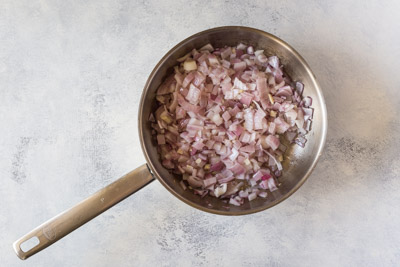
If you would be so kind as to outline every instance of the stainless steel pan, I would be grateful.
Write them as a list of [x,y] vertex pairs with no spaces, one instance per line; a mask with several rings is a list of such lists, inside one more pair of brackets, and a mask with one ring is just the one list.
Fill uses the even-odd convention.
[[[184,40],[173,48],[160,60],[151,73],[143,90],[139,108],[139,133],[141,146],[147,162],[143,165],[79,203],[75,206],[44,223],[21,238],[13,244],[15,251],[20,259],[25,259],[44,249],[122,200],[134,193],[149,183],[155,178],[163,184],[167,190],[184,202],[195,208],[208,212],[223,215],[241,215],[255,213],[269,208],[281,202],[290,196],[303,184],[314,168],[322,151],[325,141],[327,129],[327,117],[324,99],[320,88],[311,70],[303,58],[289,45],[275,36],[253,28],[232,26],[211,29],[196,34]],[[303,82],[305,86],[305,94],[313,98],[314,117],[311,130],[307,137],[308,141],[304,149],[294,145],[286,152],[283,175],[279,180],[281,184],[278,190],[271,193],[266,199],[258,198],[239,207],[233,206],[227,209],[226,204],[215,198],[207,196],[202,199],[188,190],[184,191],[178,183],[179,179],[171,174],[161,165],[155,144],[151,137],[151,130],[148,119],[155,106],[155,92],[165,77],[170,73],[178,58],[195,48],[211,43],[215,47],[234,46],[241,42],[252,45],[259,49],[264,49],[267,54],[278,55],[285,67],[285,71],[293,79]],[[21,250],[21,244],[34,238],[38,240],[38,244],[32,248],[25,251]]]

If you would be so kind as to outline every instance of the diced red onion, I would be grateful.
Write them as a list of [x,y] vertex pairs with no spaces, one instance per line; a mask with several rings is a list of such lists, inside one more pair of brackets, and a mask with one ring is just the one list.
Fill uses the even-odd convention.
[[237,175],[242,173],[247,170],[241,165],[242,164],[236,163],[230,170],[236,174]]
[[218,180],[214,177],[209,178],[204,180],[203,179],[204,187],[207,187],[216,183],[217,181]]
[[270,190],[272,192],[278,189],[275,183],[275,180],[272,178],[271,178],[267,180],[268,182],[268,187]]
[[245,123],[244,125],[246,130],[248,131],[252,131],[254,127],[254,110],[253,110],[250,108],[244,110],[244,115]]
[[210,170],[213,171],[219,171],[223,169],[224,167],[224,166],[223,162],[220,161],[211,166]]
[[303,99],[300,104],[301,105],[307,108],[312,105],[312,98],[308,96],[304,98]]
[[296,85],[296,91],[300,97],[301,96],[302,96],[304,88],[304,85],[300,82],[296,82],[295,87]]
[[239,191],[238,195],[242,198],[247,198],[249,194],[247,190],[246,191],[240,190],[242,191]]
[[257,198],[257,193],[255,192],[251,193],[250,193],[248,197],[248,200],[251,201]]
[[272,150],[276,150],[279,147],[280,143],[279,139],[273,135],[268,135],[266,138],[266,143],[270,146]]
[[260,192],[258,194],[259,197],[266,198],[268,195],[268,193],[264,191]]
[[255,95],[246,92],[242,92],[244,93],[241,93],[240,98],[240,102],[248,106],[250,105],[254,96]]
[[304,116],[304,120],[312,119],[313,117],[313,109],[311,108],[303,108],[302,111],[303,109]]
[[254,54],[254,50],[253,46],[249,46],[247,49],[247,53],[251,55]]
[[234,198],[230,198],[229,203],[230,204],[237,206],[240,206],[242,204]]
[[173,173],[182,175],[181,186],[185,191],[188,184],[193,192],[201,197],[208,195],[228,199],[231,205],[242,206],[244,199],[253,200],[258,196],[265,198],[269,195],[266,190],[273,191],[278,189],[275,178],[282,176],[282,162],[286,146],[280,143],[279,137],[283,135],[289,142],[304,147],[307,141],[305,136],[311,129],[313,110],[311,97],[303,97],[304,85],[300,82],[293,82],[284,73],[277,56],[266,57],[263,50],[254,51],[254,47],[240,44],[236,47],[214,48],[210,43],[198,50],[194,49],[177,61],[181,63],[174,67],[174,73],[168,76],[158,89],[155,96],[160,107],[148,117],[161,159],[162,165]]

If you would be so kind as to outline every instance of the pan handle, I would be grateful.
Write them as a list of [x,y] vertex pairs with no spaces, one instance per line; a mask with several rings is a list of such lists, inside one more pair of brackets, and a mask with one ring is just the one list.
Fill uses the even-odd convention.
[[[13,243],[14,250],[19,258],[24,260],[49,246],[108,209],[148,184],[155,179],[150,172],[146,164],[145,164],[130,172],[122,177],[71,208],[54,217],[36,228]],[[26,250],[21,248],[21,244],[33,242],[34,239],[38,244]]]

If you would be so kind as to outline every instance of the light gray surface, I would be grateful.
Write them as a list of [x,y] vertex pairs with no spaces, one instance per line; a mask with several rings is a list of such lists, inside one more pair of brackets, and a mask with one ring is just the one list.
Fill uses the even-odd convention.
[[[264,266],[394,266],[400,262],[400,181],[399,136],[400,74],[400,6],[398,1],[283,1],[215,1],[211,3],[182,1],[2,1],[0,6],[0,169],[2,178],[0,188],[0,261],[2,266]],[[20,261],[12,250],[12,242],[39,224],[74,204],[145,161],[140,150],[137,129],[137,109],[142,88],[154,65],[177,42],[198,31],[222,25],[246,25],[273,33],[294,46],[308,61],[323,89],[329,114],[329,130],[325,152],[315,171],[301,189],[287,200],[268,211],[242,217],[225,217],[208,214],[193,209],[173,197],[159,183],[155,182],[49,248],[24,262]]]

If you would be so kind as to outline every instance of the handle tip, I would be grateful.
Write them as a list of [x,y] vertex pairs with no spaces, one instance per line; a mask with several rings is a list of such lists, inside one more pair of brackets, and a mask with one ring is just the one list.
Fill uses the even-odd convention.
[[35,235],[29,235],[29,234],[19,239],[13,243],[13,248],[18,257],[22,260],[24,260],[28,258],[37,252],[38,244],[39,246],[40,242],[39,238]]
[[21,260],[25,260],[27,258],[25,253],[24,253],[20,247],[20,243],[22,243],[18,240],[13,243],[13,248],[16,254]]

